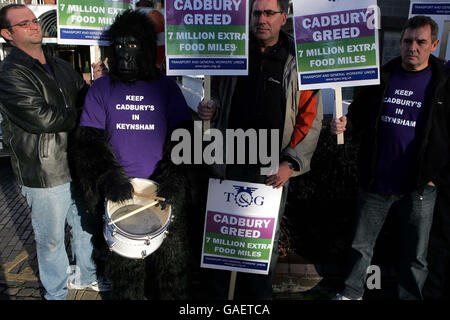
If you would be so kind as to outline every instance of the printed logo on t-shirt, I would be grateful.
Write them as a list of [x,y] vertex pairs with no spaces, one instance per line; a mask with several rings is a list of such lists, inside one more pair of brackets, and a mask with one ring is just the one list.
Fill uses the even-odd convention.
[[401,194],[410,190],[412,184],[410,172],[415,163],[419,150],[422,134],[428,113],[427,100],[427,93],[432,74],[431,67],[419,72],[405,72],[400,67],[392,73],[383,103],[378,133],[378,158],[375,176],[375,191],[384,194]]
[[[416,121],[411,119],[410,120],[411,110],[406,110],[407,112],[405,114],[405,108],[415,108],[420,109],[422,106],[422,101],[418,101],[411,99],[414,95],[414,91],[410,90],[399,89],[395,89],[390,95],[384,98],[384,103],[392,104],[395,109],[394,114],[389,115],[383,114],[381,117],[381,121],[388,123],[410,127],[416,127]],[[404,119],[408,117],[409,119]]]
[[126,103],[119,103],[115,105],[116,110],[121,111],[133,111],[129,120],[133,121],[132,123],[128,123],[120,122],[116,123],[115,130],[139,130],[143,131],[150,130],[150,131],[155,130],[155,123],[142,123],[141,114],[142,112],[155,111],[156,109],[154,105],[143,104],[139,104],[140,102],[145,101],[145,97],[141,95],[130,95],[126,94],[124,98],[125,98]]

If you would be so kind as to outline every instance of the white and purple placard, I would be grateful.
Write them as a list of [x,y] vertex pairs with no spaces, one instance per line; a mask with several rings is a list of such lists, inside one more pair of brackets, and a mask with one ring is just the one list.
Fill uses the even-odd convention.
[[166,56],[167,75],[248,75],[248,0],[167,0],[165,4]]
[[200,267],[260,274],[268,274],[272,252],[278,248],[273,248],[273,244],[281,198],[282,189],[275,189],[267,185],[228,180],[210,179],[209,184],[201,263]]
[[359,1],[349,0],[294,0],[294,30],[296,46],[297,65],[299,76],[299,84],[300,90],[306,90],[379,84],[379,57],[377,24],[379,11],[375,0],[363,0]]
[[426,2],[424,1],[411,1],[410,6],[409,17],[417,15],[423,15],[430,16],[437,23],[439,27],[438,38],[440,41],[436,50],[432,54],[442,59],[446,60],[450,60],[450,1],[437,1],[435,0]]

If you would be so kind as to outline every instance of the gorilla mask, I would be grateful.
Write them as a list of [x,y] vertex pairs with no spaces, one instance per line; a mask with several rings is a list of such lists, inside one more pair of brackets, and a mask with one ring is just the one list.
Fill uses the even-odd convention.
[[109,57],[109,65],[110,67],[109,74],[112,80],[129,83],[133,83],[139,80],[149,81],[159,78],[159,73],[156,64],[156,34],[152,23],[148,17],[143,13],[135,10],[126,10],[117,16],[114,22],[107,31],[107,36],[111,42],[111,57]]
[[115,54],[117,61],[117,71],[119,76],[126,82],[136,82],[139,78],[139,67],[143,62],[141,61],[143,53],[142,48],[139,42],[135,37],[131,36],[121,36],[114,39],[114,48]]

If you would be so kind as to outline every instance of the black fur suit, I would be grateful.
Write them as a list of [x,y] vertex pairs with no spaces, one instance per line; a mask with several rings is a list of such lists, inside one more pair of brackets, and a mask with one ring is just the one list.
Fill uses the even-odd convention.
[[[158,195],[166,197],[166,204],[172,205],[173,220],[168,229],[168,235],[159,249],[144,260],[136,260],[124,258],[112,252],[107,259],[105,267],[105,275],[112,280],[112,299],[143,299],[147,298],[166,299],[185,299],[190,297],[192,257],[189,224],[188,218],[190,203],[188,180],[182,170],[175,175],[166,171],[175,167],[162,161],[149,179],[159,182]],[[76,174],[84,190],[85,198],[91,212],[100,215],[104,215],[104,198],[115,202],[123,201],[132,197],[133,188],[128,177],[116,158],[111,148],[107,131],[91,127],[81,126],[75,132],[73,145],[71,151]],[[118,16],[108,31],[108,35],[112,42],[112,54],[109,58],[109,77],[114,81],[132,84],[139,80],[153,81],[159,77],[155,66],[156,52],[156,37],[151,23],[145,15],[135,11],[128,10]],[[123,39],[134,39],[142,51],[134,61],[117,53],[124,44]],[[166,154],[171,152],[163,151],[163,157],[170,162]],[[100,223],[98,237],[103,238]]]
[[[157,276],[151,278],[158,282],[156,287],[160,287],[160,292],[171,290],[181,295],[184,290],[190,292],[189,298],[203,298],[200,292],[192,292],[192,281],[199,280],[192,277],[193,274],[198,275],[200,271],[200,258],[202,246],[205,210],[208,187],[208,179],[214,176],[207,166],[201,165],[195,165],[191,159],[190,164],[175,165],[171,158],[172,149],[178,143],[171,140],[169,134],[164,147],[163,157],[150,179],[159,182],[158,194],[166,199],[166,203],[172,204],[172,210],[175,214],[175,218],[168,231],[172,241],[166,241],[162,244],[161,248],[149,257],[152,266],[160,270],[166,270],[166,272],[157,272]],[[167,268],[167,261],[179,261],[175,263],[189,260],[188,272],[178,268]],[[176,129],[185,129],[193,138],[194,134],[193,121],[184,121]],[[184,248],[186,252],[180,252],[179,248]],[[180,287],[181,284],[187,284],[185,288]],[[157,298],[164,299],[168,297],[161,296]],[[193,155],[193,149],[190,154]]]

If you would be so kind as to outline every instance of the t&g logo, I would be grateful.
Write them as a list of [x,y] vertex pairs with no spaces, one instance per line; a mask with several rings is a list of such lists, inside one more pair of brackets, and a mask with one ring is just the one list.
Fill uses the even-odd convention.
[[230,202],[233,199],[238,206],[243,207],[247,207],[253,205],[262,206],[264,203],[264,197],[260,196],[254,196],[253,193],[254,191],[258,190],[258,188],[233,185],[237,193],[227,192],[224,193],[226,197],[226,202]]

